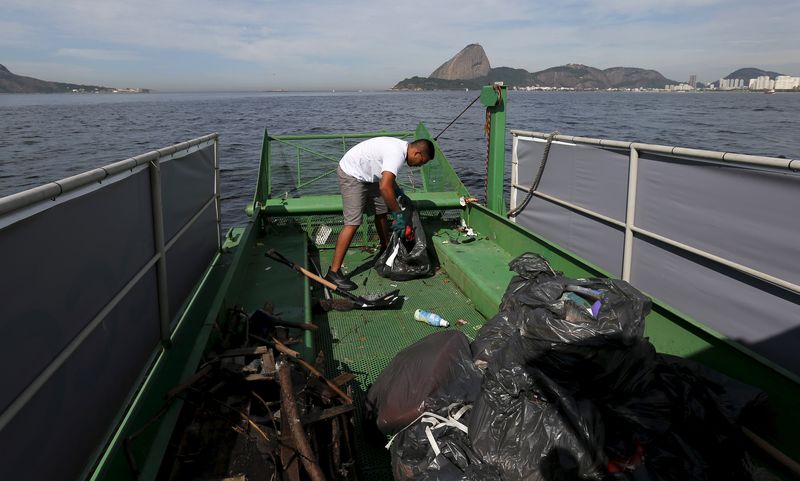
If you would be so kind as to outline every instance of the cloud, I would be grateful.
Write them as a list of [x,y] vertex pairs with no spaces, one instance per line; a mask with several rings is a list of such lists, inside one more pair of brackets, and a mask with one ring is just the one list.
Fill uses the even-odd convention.
[[130,51],[113,50],[78,48],[60,48],[54,53],[59,56],[72,57],[88,60],[113,61],[119,61],[123,60],[127,61],[134,60],[139,60],[143,57]]
[[[800,17],[800,1],[774,0],[770,8],[743,0],[571,0],[555,3],[536,0],[460,0],[387,2],[359,0],[344,2],[297,0],[290,2],[267,0],[141,0],[134,2],[115,0],[5,0],[9,14],[0,24],[0,46],[27,42],[63,61],[110,62],[122,59],[153,64],[152,73],[165,64],[193,72],[190,62],[204,61],[227,68],[232,82],[249,71],[268,73],[280,82],[322,86],[325,82],[365,87],[387,87],[407,76],[428,74],[470,42],[483,44],[493,66],[521,67],[534,70],[575,61],[601,67],[620,65],[666,69],[665,75],[682,77],[701,67],[713,71],[709,78],[719,75],[715,70],[764,62],[784,63],[800,57],[800,47],[785,40],[796,36],[796,19]],[[195,75],[186,82],[201,82]]]

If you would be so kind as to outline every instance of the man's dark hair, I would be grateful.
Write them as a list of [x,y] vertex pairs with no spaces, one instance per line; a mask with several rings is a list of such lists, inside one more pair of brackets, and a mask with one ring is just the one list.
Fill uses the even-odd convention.
[[426,139],[419,139],[412,142],[415,147],[424,153],[428,159],[433,159],[435,154],[435,149],[433,144],[430,140]]

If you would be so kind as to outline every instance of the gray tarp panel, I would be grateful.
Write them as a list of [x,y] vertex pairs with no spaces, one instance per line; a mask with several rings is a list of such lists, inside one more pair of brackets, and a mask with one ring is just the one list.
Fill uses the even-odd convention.
[[[635,225],[642,228],[794,283],[800,283],[800,217],[796,213],[800,179],[799,174],[732,164],[696,161],[678,157],[641,153],[639,164]],[[732,339],[738,340],[760,354],[795,372],[800,371],[800,299],[799,295],[691,254],[681,252],[662,243],[637,236],[634,242],[631,281],[635,286],[679,309]],[[625,219],[629,156],[627,152],[587,146],[554,143],[539,190],[621,221]],[[516,218],[518,222],[618,276],[621,272],[624,230],[535,197],[524,212]],[[519,184],[529,187],[538,167],[545,143],[520,139],[518,143]],[[526,194],[518,189],[517,198],[520,203]]]
[[800,374],[800,297],[789,292],[693,255],[679,252],[673,248],[655,241],[634,239],[634,259],[631,278],[635,286],[657,297],[683,312],[687,313],[730,338],[738,341],[775,362],[795,372]]
[[[0,373],[4,382],[0,395],[0,409],[5,410],[155,254],[149,172],[145,166],[130,171],[5,216],[0,218],[0,292],[4,293],[0,325],[4,340],[0,355]],[[77,479],[108,434],[152,356],[160,346],[156,270],[154,265],[0,432],[0,479]],[[213,145],[184,157],[162,163],[162,193],[167,241],[214,195]],[[214,206],[210,205],[167,254],[168,282],[172,316],[180,309],[216,251],[218,239]]]
[[170,316],[174,324],[177,320],[176,315],[195,286],[200,281],[203,274],[216,253],[218,248],[216,216],[214,206],[210,205],[204,212],[198,220],[174,245],[167,254],[167,270],[168,276]]
[[[539,185],[539,191],[624,222],[627,196],[627,155],[614,151],[554,142],[551,148],[547,165]],[[613,224],[603,223],[578,212],[558,205],[535,196],[526,209],[517,218],[518,223],[529,227],[546,238],[561,245],[615,275],[621,275],[624,231]],[[527,188],[532,184],[540,164],[545,143],[520,139],[517,154],[519,162],[518,184]],[[525,196],[525,191],[517,190],[517,197],[520,203]]]
[[[104,439],[158,341],[157,318],[157,305],[153,302],[156,286],[155,272],[151,270],[69,359],[0,434],[0,479],[57,480],[76,480],[97,449],[99,440]],[[27,351],[27,356],[18,358],[17,366],[36,357],[36,351]]]
[[[5,344],[0,351],[0,367],[3,371],[3,388],[0,392],[0,407],[2,411],[85,326],[154,254],[149,181],[148,171],[142,170],[116,182],[107,182],[105,187],[57,205],[0,230],[0,262],[0,292],[4,293],[0,328]],[[158,335],[158,324],[152,323],[146,328]]]
[[165,242],[169,241],[197,212],[214,194],[214,183],[213,148],[209,147],[179,158],[166,161],[161,164],[162,199],[164,210],[164,220]]
[[[165,243],[169,242],[175,235],[214,195],[214,168],[213,148],[206,148],[180,158],[169,160],[161,164],[162,184],[162,197],[164,212]],[[211,203],[198,220],[187,232],[167,253],[166,262],[168,274],[170,318],[175,322],[175,315],[204,272],[218,248],[215,206]]]
[[640,227],[794,283],[800,284],[800,241],[800,218],[797,208],[800,197],[800,176],[786,172],[778,172],[741,166],[689,161],[644,153],[639,160],[639,175],[635,224]]

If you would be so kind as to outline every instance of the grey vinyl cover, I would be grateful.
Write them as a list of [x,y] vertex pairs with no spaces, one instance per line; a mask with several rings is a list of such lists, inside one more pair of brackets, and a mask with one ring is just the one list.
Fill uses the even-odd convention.
[[[800,283],[800,217],[796,213],[800,175],[785,171],[643,153],[639,160],[635,221],[636,226],[794,283]],[[793,372],[800,372],[800,295],[703,258],[637,234],[633,246],[631,281],[638,288],[676,308]],[[629,152],[579,145],[554,144],[538,190],[625,222]],[[516,221],[618,276],[621,274],[624,233],[620,228],[535,197]],[[519,184],[529,186],[541,159],[544,143],[520,139],[518,144]],[[524,192],[517,190],[518,203],[524,199]]]
[[[625,221],[627,190],[628,155],[624,153],[558,142],[553,142],[547,164],[539,185],[538,191],[594,211],[621,222]],[[537,233],[617,276],[621,275],[624,240],[624,230],[615,225],[597,220],[582,213],[534,196],[525,210],[516,218],[518,223],[532,228]],[[518,161],[518,184],[530,188],[540,165],[545,143],[520,138],[517,151]],[[521,203],[527,192],[517,190],[517,201]]]
[[[208,147],[182,157],[163,162],[161,167],[165,241],[167,244],[214,195],[214,168],[213,147]],[[166,259],[169,289],[169,312],[174,324],[177,320],[176,315],[200,278],[218,249],[218,236],[215,207],[213,203],[206,207],[198,220],[175,244],[167,253]]]
[[[0,357],[3,388],[0,392],[0,410],[5,411],[12,401],[28,386],[155,254],[149,172],[143,167],[26,209],[0,220],[0,292],[4,292],[0,327],[3,341]],[[0,432],[0,479],[77,479],[109,433],[127,398],[135,389],[147,362],[160,346],[156,273],[154,265],[11,421]],[[207,162],[212,146],[185,157],[165,162],[162,166],[165,223],[173,234],[194,214],[187,212],[213,195],[213,162]],[[176,309],[182,304],[213,256],[218,237],[213,204],[167,254],[170,298]],[[193,200],[189,202],[175,201],[169,190],[181,188]],[[208,189],[196,188],[201,181],[208,182]]]

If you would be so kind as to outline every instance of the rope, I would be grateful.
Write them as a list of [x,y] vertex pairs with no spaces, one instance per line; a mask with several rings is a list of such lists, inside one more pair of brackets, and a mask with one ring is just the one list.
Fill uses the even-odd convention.
[[476,101],[480,99],[480,96],[478,96],[457,116],[437,135],[433,138],[434,141],[438,141],[438,138],[452,125],[473,105]]
[[[546,143],[540,165],[535,178],[524,200],[513,210],[506,215],[509,219],[517,216],[525,209],[532,198],[541,180],[548,158],[553,139],[559,133],[555,130],[554,132],[546,136]],[[511,186],[512,189],[517,187]]]

